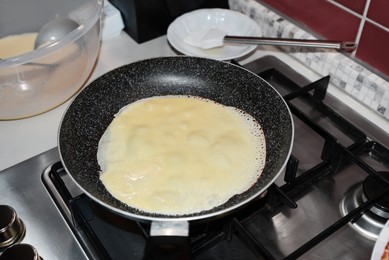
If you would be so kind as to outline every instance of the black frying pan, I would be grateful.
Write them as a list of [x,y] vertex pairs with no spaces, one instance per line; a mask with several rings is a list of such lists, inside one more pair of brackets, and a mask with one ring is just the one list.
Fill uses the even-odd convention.
[[[70,175],[86,194],[99,203],[117,213],[139,221],[189,221],[203,219],[221,215],[229,212],[245,204],[263,192],[276,178],[284,168],[291,151],[294,132],[293,123],[290,112],[285,102],[275,89],[258,76],[238,66],[225,62],[208,59],[182,56],[150,59],[136,62],[111,71],[97,79],[84,89],[73,101],[67,110],[60,125],[59,134],[59,150],[62,162],[65,168]],[[99,180],[100,169],[96,157],[99,139],[113,119],[115,114],[125,105],[143,98],[165,95],[189,95],[207,98],[222,104],[235,107],[245,111],[254,117],[261,125],[265,134],[267,154],[266,165],[260,178],[251,188],[242,194],[238,194],[222,205],[206,211],[188,215],[170,215],[152,214],[132,208],[119,201],[110,195]]]

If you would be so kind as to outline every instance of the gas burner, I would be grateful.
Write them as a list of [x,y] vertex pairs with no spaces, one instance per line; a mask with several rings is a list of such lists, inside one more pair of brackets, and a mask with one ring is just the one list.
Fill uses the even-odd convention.
[[15,211],[12,207],[5,205],[0,205],[0,250],[3,250],[19,242],[24,238],[26,229],[22,221],[18,217]]
[[[361,234],[370,239],[377,240],[380,232],[389,218],[389,197],[385,197],[374,204],[370,209],[365,211],[363,215],[355,222],[351,223],[351,226]],[[383,191],[386,185],[373,176],[369,176],[361,183],[357,184],[352,187],[343,199],[340,206],[342,215],[345,216],[353,210],[360,206],[365,202],[373,198],[378,194]],[[389,175],[389,172],[377,172],[382,176]]]
[[[363,189],[364,201],[368,201],[366,200],[373,198],[384,190],[387,185],[381,181],[369,175],[364,182]],[[375,203],[373,207],[370,210],[379,216],[380,216],[386,219],[389,219],[389,197],[384,197],[384,198]],[[389,172],[378,172],[379,175],[385,178],[389,175]]]
[[37,250],[32,246],[28,244],[17,244],[5,250],[0,256],[0,260],[13,260],[17,259],[32,260],[40,260],[42,259],[38,254]]

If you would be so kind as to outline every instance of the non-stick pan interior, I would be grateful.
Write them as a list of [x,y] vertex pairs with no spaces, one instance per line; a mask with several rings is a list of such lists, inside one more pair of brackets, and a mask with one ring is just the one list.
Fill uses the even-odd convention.
[[[282,98],[269,84],[259,77],[244,69],[229,63],[207,59],[182,56],[158,58],[140,61],[118,68],[98,78],[83,90],[73,101],[66,112],[62,120],[59,131],[59,148],[62,161],[67,171],[75,181],[87,194],[98,202],[123,215],[143,220],[170,219],[184,219],[189,220],[205,218],[227,212],[245,203],[261,193],[271,184],[282,170],[290,154],[293,137],[293,125],[289,109]],[[99,140],[117,112],[124,106],[130,103],[143,98],[163,95],[187,95],[198,96],[210,99],[225,105],[232,106],[243,110],[255,117],[265,132],[267,155],[265,168],[260,178],[251,188],[242,194],[236,195],[226,203],[211,210],[190,215],[178,216],[157,215],[139,211],[124,204],[112,197],[103,186],[99,179],[100,170],[96,156]]]

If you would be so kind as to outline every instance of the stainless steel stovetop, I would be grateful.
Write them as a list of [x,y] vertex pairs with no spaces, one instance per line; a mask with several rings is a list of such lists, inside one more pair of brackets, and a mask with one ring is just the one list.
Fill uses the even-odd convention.
[[[269,56],[243,66],[258,74],[271,83],[284,97],[293,113],[295,126],[295,138],[292,156],[284,173],[266,193],[235,214],[224,218],[191,225],[191,241],[195,259],[369,259],[372,252],[377,234],[389,217],[389,182],[386,177],[389,173],[389,134],[375,127],[326,93],[327,77],[312,84],[285,64],[273,57]],[[26,161],[0,172],[0,204],[11,206],[25,227],[25,233],[15,238],[15,244],[22,243],[32,245],[43,259],[142,259],[145,240],[148,235],[148,226],[115,215],[92,202],[73,184],[62,168],[57,149],[55,148]],[[0,224],[6,223],[8,215],[0,211]],[[0,240],[0,247],[4,250],[8,243]],[[4,237],[0,226],[0,239]]]

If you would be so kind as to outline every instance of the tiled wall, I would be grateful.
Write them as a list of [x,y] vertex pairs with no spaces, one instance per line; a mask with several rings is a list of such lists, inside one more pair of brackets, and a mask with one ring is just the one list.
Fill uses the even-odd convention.
[[[337,51],[329,50],[313,50],[305,48],[295,47],[281,47],[284,51],[324,77],[330,74],[331,83],[368,107],[387,120],[389,120],[389,82],[379,75],[375,73],[365,66],[360,64],[353,58]],[[268,37],[308,39],[315,39],[313,33],[305,26],[291,22],[290,19],[285,19],[285,16],[274,11],[274,8],[266,6],[261,0],[229,0],[230,9],[241,12],[247,15],[257,22],[261,29],[263,36]],[[321,23],[319,18],[322,11],[318,10],[305,18],[309,23],[309,17],[316,22],[311,23],[321,28],[322,32],[326,32],[336,33],[330,27],[326,21],[336,20],[336,17],[323,19]],[[308,10],[316,8],[309,2],[324,3],[332,8],[334,7],[333,2],[322,0],[289,0],[294,3],[301,3],[306,2],[306,5],[300,4],[295,13],[300,13],[302,18]],[[363,9],[366,0],[358,1],[349,2],[350,10],[360,10],[362,2]],[[353,24],[352,20],[360,18],[353,17],[348,24],[348,30],[337,30],[337,33],[345,33],[341,35],[347,35],[351,29]],[[336,6],[337,16],[344,14],[344,10]],[[272,0],[273,3],[287,2],[287,0]],[[386,69],[389,59],[385,58]],[[388,52],[380,54],[387,57]],[[388,40],[385,41],[384,46],[388,45]],[[279,8],[287,8],[283,6]]]
[[351,55],[366,63],[374,69],[378,70],[382,73],[384,77],[389,77],[389,0],[291,0],[258,0],[271,7],[295,21],[307,29],[326,39],[350,41],[355,41],[358,45],[357,50]]

